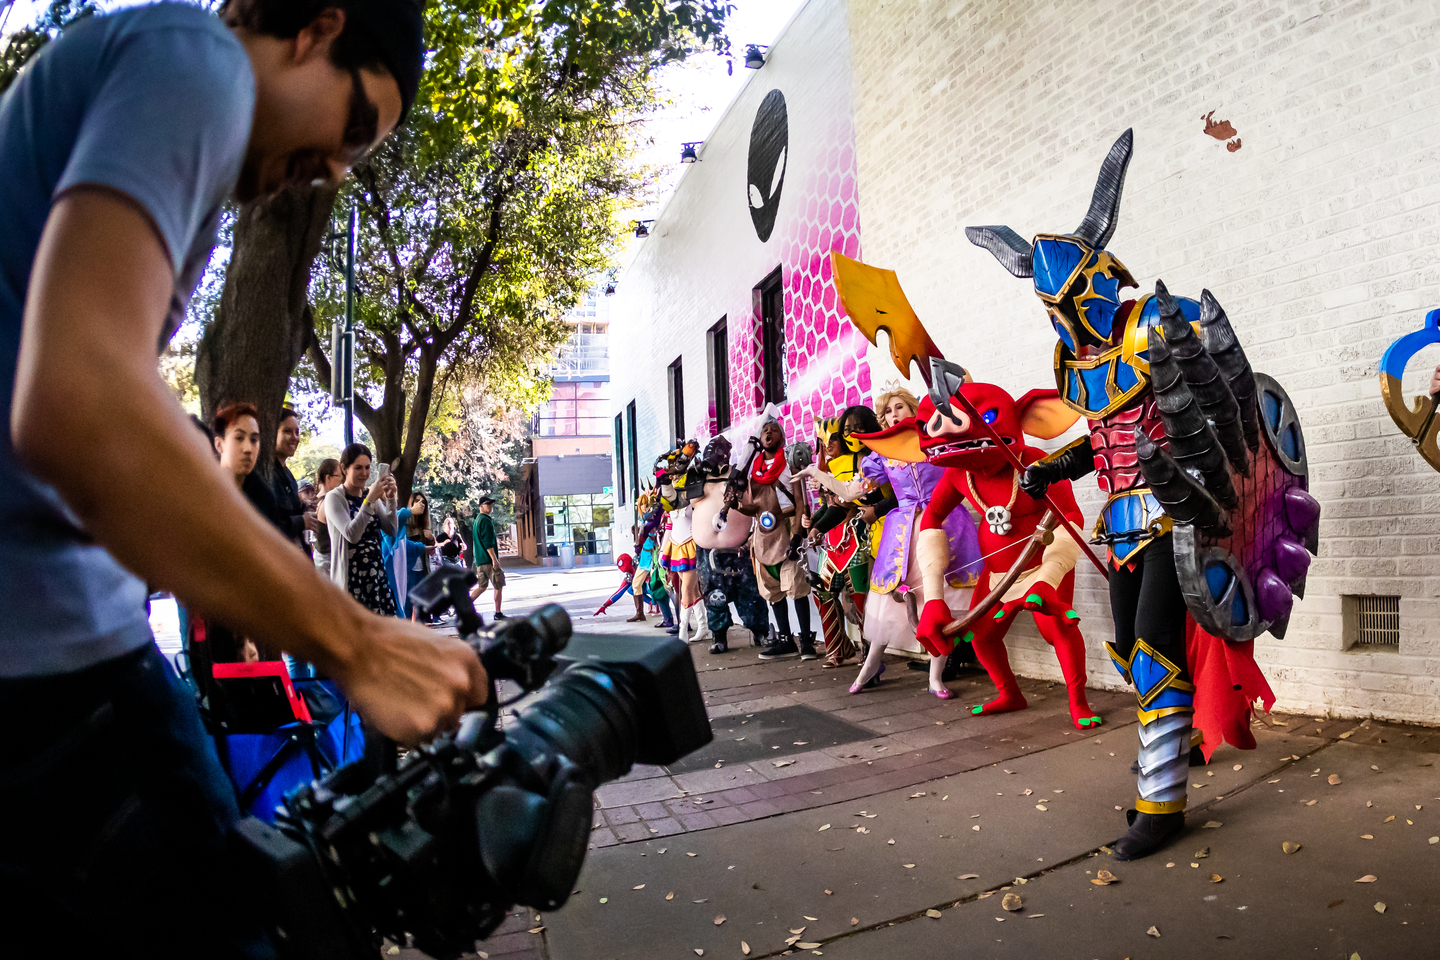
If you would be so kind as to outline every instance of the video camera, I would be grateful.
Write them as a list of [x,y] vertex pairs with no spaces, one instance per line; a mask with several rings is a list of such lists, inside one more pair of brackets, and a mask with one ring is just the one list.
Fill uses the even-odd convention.
[[[550,911],[566,903],[583,863],[593,814],[593,790],[627,773],[634,763],[669,764],[711,741],[712,735],[688,647],[674,638],[572,637],[569,616],[557,605],[485,628],[467,596],[475,574],[445,568],[427,577],[409,594],[413,603],[432,616],[454,606],[460,635],[474,646],[490,678],[485,709],[466,715],[458,731],[408,753],[392,774],[380,774],[357,762],[288,795],[274,826],[250,817],[236,826],[236,840],[281,956],[298,960],[374,960],[383,937],[445,960],[472,950],[502,922],[513,903]],[[496,680],[516,682],[525,693],[507,703],[498,702]],[[501,707],[517,704],[502,728]]]

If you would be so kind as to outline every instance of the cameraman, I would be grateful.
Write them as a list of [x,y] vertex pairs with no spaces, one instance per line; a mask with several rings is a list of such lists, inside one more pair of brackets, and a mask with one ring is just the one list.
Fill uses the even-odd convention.
[[340,179],[394,128],[416,95],[423,59],[422,22],[414,0],[227,0],[219,18],[192,5],[160,3],[82,21],[41,51],[0,99],[0,388],[6,429],[0,431],[0,723],[8,746],[0,762],[0,820],[8,835],[0,855],[0,907],[8,947],[17,954],[273,957],[225,846],[238,804],[192,701],[152,642],[145,611],[146,581],[237,631],[314,663],[339,681],[368,722],[395,739],[413,743],[449,726],[484,698],[484,672],[468,646],[399,619],[372,616],[324,578],[243,500],[157,373],[157,349],[174,331],[213,247],[221,204],[232,194],[242,203],[295,183]]

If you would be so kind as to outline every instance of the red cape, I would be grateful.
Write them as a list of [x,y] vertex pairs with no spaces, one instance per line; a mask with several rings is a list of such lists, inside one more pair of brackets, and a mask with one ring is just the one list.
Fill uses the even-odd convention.
[[1241,749],[1255,749],[1256,742],[1250,728],[1252,704],[1258,699],[1268,713],[1276,698],[1253,657],[1254,641],[1228,642],[1200,629],[1187,614],[1187,654],[1192,681],[1196,687],[1193,723],[1204,734],[1201,747],[1207,762],[1223,740]]

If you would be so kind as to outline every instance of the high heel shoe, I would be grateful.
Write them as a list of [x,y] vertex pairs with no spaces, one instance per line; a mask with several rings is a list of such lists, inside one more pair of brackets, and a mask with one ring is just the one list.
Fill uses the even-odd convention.
[[957,696],[947,688],[942,687],[938,690],[932,688],[928,689],[930,693],[940,700],[949,700],[953,699]]
[[848,691],[852,694],[858,694],[867,689],[873,689],[879,686],[881,676],[885,671],[886,667],[883,661],[877,673],[870,680],[863,684],[857,682],[851,685]]

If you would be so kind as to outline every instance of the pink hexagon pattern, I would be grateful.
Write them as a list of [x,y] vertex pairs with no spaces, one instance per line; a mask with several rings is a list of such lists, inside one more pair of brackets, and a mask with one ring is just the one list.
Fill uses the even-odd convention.
[[[861,250],[852,126],[847,116],[832,125],[820,163],[805,171],[790,170],[781,204],[782,229],[771,240],[780,256],[784,284],[787,400],[781,407],[781,421],[789,438],[813,440],[813,418],[835,416],[846,406],[870,402],[871,382],[864,336],[847,321],[832,279],[829,255],[832,250],[859,259]],[[731,315],[730,354],[732,421],[740,424],[764,407],[760,320],[752,308]],[[713,433],[715,412],[711,409],[709,427]]]

